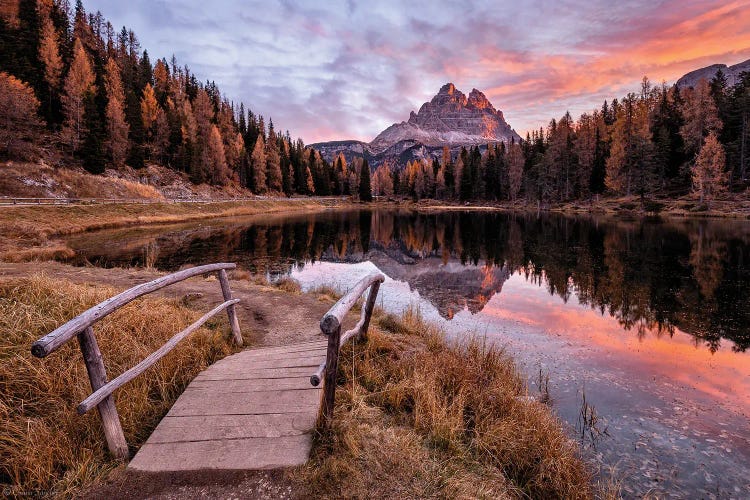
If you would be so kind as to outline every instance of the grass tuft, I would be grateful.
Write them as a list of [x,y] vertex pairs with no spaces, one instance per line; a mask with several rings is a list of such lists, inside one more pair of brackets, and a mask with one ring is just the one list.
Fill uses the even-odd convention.
[[320,498],[331,496],[355,497],[560,498],[587,498],[593,496],[590,473],[580,457],[577,445],[567,437],[561,425],[545,404],[526,398],[526,386],[510,357],[501,350],[475,341],[459,344],[446,342],[441,331],[421,320],[417,312],[409,311],[402,317],[378,314],[367,343],[347,346],[342,350],[334,425],[328,433],[319,437],[311,463],[300,473],[307,495]]
[[[108,455],[99,417],[95,409],[81,417],[75,411],[76,405],[92,392],[77,343],[74,339],[45,359],[32,358],[29,348],[34,341],[88,308],[114,295],[117,291],[108,287],[80,285],[39,274],[25,279],[0,282],[0,422],[0,487],[4,484],[20,491],[53,490],[56,495],[68,496],[78,488],[96,481],[117,465]],[[189,382],[205,367],[233,351],[225,338],[229,329],[223,316],[197,331],[145,373],[115,393],[116,404],[130,449],[137,448],[147,437]],[[113,378],[144,358],[180,330],[196,320],[202,313],[186,308],[179,300],[149,297],[135,301],[97,323],[94,327],[109,377]]]

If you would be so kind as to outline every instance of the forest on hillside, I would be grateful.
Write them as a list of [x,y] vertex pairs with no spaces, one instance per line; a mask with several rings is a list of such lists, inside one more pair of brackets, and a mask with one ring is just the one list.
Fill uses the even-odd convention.
[[142,49],[134,32],[124,27],[118,31],[99,12],[87,14],[80,0],[72,8],[67,0],[10,0],[0,10],[0,159],[36,159],[52,152],[62,158],[60,164],[79,164],[94,174],[127,166],[137,169],[151,162],[185,173],[193,183],[242,186],[258,194],[353,195],[367,201],[373,195],[452,200],[525,201],[549,204],[573,200],[587,200],[598,194],[652,196],[694,193],[704,202],[727,190],[742,191],[747,187],[750,139],[750,74],[744,73],[733,87],[720,72],[710,81],[701,80],[694,89],[653,85],[644,77],[640,91],[609,102],[575,120],[568,114],[520,140],[464,149],[454,156],[446,147],[441,158],[417,160],[401,165],[385,163],[372,172],[365,161],[357,157],[349,164],[341,154],[330,165],[317,151],[277,129],[272,122],[225,97],[214,81],[200,82],[189,68],[163,58],[152,63],[147,50]]
[[[376,195],[403,194],[418,199],[426,198],[472,200],[525,200],[546,203],[588,199],[597,194],[653,196],[658,195],[681,195],[693,191],[703,202],[726,190],[741,191],[747,187],[750,146],[750,74],[744,72],[737,83],[730,87],[720,70],[711,81],[702,80],[693,88],[654,86],[644,77],[639,94],[631,93],[620,100],[605,101],[601,108],[581,115],[576,122],[569,113],[528,135],[520,142],[490,144],[483,153],[478,147],[464,149],[455,157],[444,147],[442,159],[410,161],[402,173],[386,163],[377,169],[373,177],[373,189]],[[344,160],[337,157],[335,165]]]
[[[0,18],[0,117],[0,159],[36,160],[46,150],[63,156],[63,164],[78,163],[93,175],[126,165],[138,169],[149,163],[159,164],[187,174],[193,183],[208,183],[219,186],[233,183],[250,189],[255,193],[314,194],[327,195],[333,192],[331,167],[316,151],[306,147],[301,139],[292,140],[288,131],[281,134],[272,121],[256,115],[241,102],[237,105],[224,96],[214,81],[200,82],[187,66],[179,66],[176,60],[157,59],[154,64],[134,32],[124,27],[118,31],[99,12],[87,13],[79,0],[72,9],[67,0],[18,0],[2,3]],[[346,184],[358,185],[358,175],[351,173]]]

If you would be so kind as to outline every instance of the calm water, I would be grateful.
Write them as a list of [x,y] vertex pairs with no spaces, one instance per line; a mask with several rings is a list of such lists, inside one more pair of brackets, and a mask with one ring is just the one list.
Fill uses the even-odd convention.
[[[101,232],[71,238],[69,244],[78,251],[77,262],[106,266],[152,266],[164,270],[217,261],[235,261],[241,267],[275,277],[290,274],[307,288],[330,283],[344,290],[369,271],[379,268],[388,278],[381,291],[380,305],[393,312],[416,306],[429,319],[442,323],[454,336],[480,335],[507,348],[519,361],[529,378],[530,390],[537,392],[546,379],[554,408],[605,475],[612,473],[623,480],[623,494],[628,497],[652,493],[662,496],[740,498],[750,497],[750,225],[747,221],[677,221],[596,219],[472,212],[421,213],[390,211],[331,212],[302,216],[274,216],[217,223]],[[597,420],[593,427],[580,424],[584,398]]]

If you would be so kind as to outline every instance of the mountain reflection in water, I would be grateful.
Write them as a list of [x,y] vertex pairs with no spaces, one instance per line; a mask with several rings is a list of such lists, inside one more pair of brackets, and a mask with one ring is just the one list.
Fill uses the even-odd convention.
[[743,221],[682,220],[665,222],[650,220],[624,221],[566,217],[551,215],[533,216],[491,212],[469,212],[358,211],[325,213],[306,216],[269,217],[204,225],[103,232],[72,237],[68,243],[79,252],[76,260],[102,265],[147,265],[166,270],[213,261],[234,260],[243,268],[278,275],[315,261],[355,263],[370,260],[391,278],[406,282],[436,307],[442,317],[449,319],[466,308],[473,313],[481,311],[511,275],[519,275],[567,301],[574,295],[578,302],[615,318],[623,328],[641,338],[650,333],[673,335],[676,328],[693,336],[696,342],[716,351],[723,338],[731,341],[731,348],[743,352],[750,344],[750,310],[747,306],[750,293],[750,224]]
[[424,212],[390,211],[336,211],[307,215],[275,215],[204,223],[98,232],[71,237],[68,244],[78,252],[75,262],[107,266],[150,266],[165,270],[218,261],[238,262],[238,267],[275,276],[291,274],[306,289],[329,283],[346,290],[365,274],[378,269],[387,275],[377,302],[389,312],[416,306],[424,316],[460,339],[478,334],[508,350],[528,377],[530,393],[536,392],[544,374],[549,375],[549,392],[555,412],[574,429],[581,412],[583,396],[595,407],[603,432],[601,437],[579,435],[587,457],[622,480],[624,497],[750,497],[750,363],[745,352],[749,345],[750,225],[747,221],[684,220],[617,220],[479,212]]

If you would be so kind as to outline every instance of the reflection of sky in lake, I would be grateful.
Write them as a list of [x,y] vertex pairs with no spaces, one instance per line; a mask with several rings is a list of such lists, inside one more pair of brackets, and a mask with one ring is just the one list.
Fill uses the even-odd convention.
[[[405,282],[386,278],[377,304],[392,313],[416,306],[426,319],[440,324],[453,335],[474,333],[496,341],[516,357],[527,373],[533,389],[540,369],[550,375],[550,388],[555,408],[563,419],[574,427],[580,407],[580,394],[584,389],[588,401],[595,406],[608,432],[589,453],[604,464],[618,464],[620,474],[628,475],[635,486],[628,486],[622,493],[642,494],[651,489],[691,496],[700,490],[738,494],[734,486],[741,485],[744,496],[750,494],[745,474],[750,470],[750,427],[747,420],[750,410],[750,354],[732,352],[732,342],[725,340],[714,354],[693,337],[676,329],[673,335],[645,329],[639,336],[637,327],[626,331],[614,317],[580,303],[573,293],[567,301],[515,272],[478,314],[472,314],[467,308],[457,312],[450,321],[440,315],[436,307]],[[317,262],[292,271],[292,277],[300,282],[305,291],[326,283],[344,291],[377,267],[371,261],[352,264]]]

